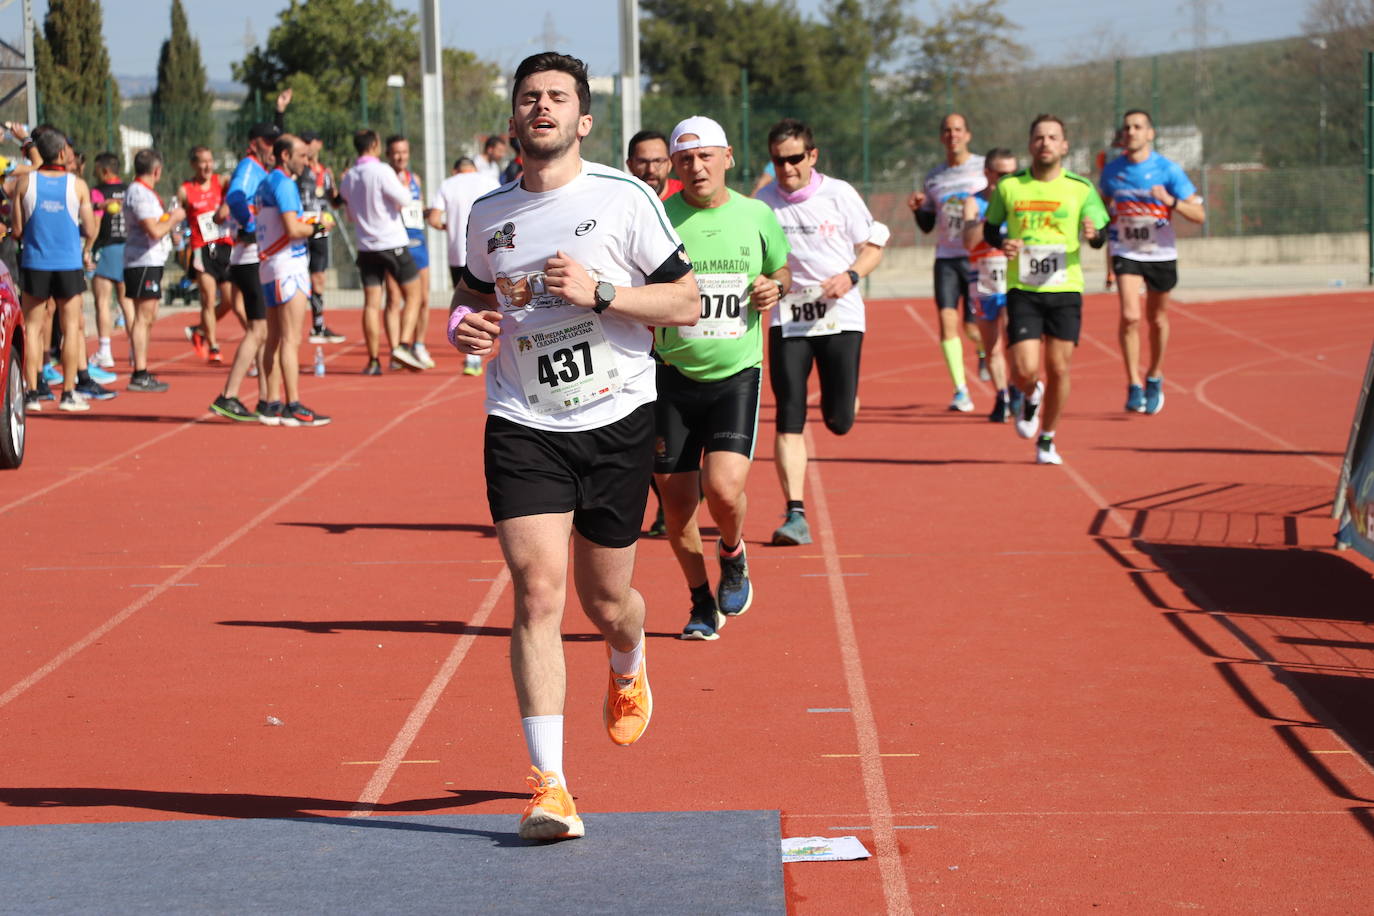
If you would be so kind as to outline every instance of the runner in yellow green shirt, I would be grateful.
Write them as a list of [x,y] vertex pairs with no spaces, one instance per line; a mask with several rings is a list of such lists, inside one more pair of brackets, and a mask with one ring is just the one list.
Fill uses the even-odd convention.
[[[1021,415],[1016,418],[1016,432],[1024,438],[1037,437],[1036,462],[1042,464],[1063,463],[1054,443],[1057,424],[1070,390],[1069,366],[1081,327],[1083,279],[1079,260],[1080,232],[1092,248],[1102,247],[1109,216],[1092,182],[1063,168],[1062,161],[1069,148],[1063,122],[1055,115],[1041,114],[1031,124],[1029,146],[1032,165],[1000,180],[989,201],[983,236],[990,245],[1001,248],[1008,258],[1008,333],[1014,382],[1025,395]],[[1040,381],[1042,362],[1048,384]]]

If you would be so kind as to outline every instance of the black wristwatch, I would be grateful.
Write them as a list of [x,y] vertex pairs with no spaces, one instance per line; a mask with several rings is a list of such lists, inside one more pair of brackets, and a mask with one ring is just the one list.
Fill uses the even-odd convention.
[[594,294],[595,304],[591,310],[598,314],[602,313],[610,306],[614,299],[616,294],[616,288],[610,282],[604,281],[600,281],[596,283]]
[[846,272],[851,282],[852,286],[857,287],[860,280],[860,276],[857,271],[849,268]]

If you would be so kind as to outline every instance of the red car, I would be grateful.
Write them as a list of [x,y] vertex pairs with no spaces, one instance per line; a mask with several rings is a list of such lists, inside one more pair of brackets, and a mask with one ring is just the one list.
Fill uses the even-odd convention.
[[2,469],[16,469],[22,464],[25,446],[26,418],[24,403],[24,326],[18,291],[7,267],[0,260],[0,393],[0,465]]

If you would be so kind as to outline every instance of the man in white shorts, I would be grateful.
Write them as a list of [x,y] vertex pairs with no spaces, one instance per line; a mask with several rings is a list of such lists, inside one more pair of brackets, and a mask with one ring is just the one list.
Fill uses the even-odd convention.
[[592,129],[586,66],[574,58],[546,51],[523,61],[514,75],[510,126],[523,147],[524,176],[475,201],[467,226],[468,257],[448,328],[451,342],[462,352],[488,356],[497,337],[503,341],[487,375],[485,462],[488,501],[516,596],[511,648],[512,673],[534,776],[529,779],[534,793],[520,820],[520,835],[528,839],[568,839],[585,833],[562,772],[563,710],[566,685],[561,627],[567,586],[570,536],[573,542],[573,580],[584,611],[608,642],[611,669],[602,719],[611,741],[624,746],[638,740],[649,723],[653,703],[644,666],[644,600],[631,585],[636,540],[643,520],[653,456],[654,371],[648,326],[688,326],[699,314],[698,289],[690,264],[656,197],[643,183],[614,169],[581,160],[581,141]]
[[857,283],[879,265],[890,233],[887,227],[874,219],[858,193],[848,183],[823,174],[814,168],[819,154],[808,125],[788,117],[769,130],[769,151],[777,179],[760,190],[756,196],[773,208],[791,247],[788,260],[793,289],[773,313],[769,333],[769,379],[777,406],[775,448],[775,462],[786,505],[785,521],[773,534],[774,545],[808,544],[812,540],[803,500],[808,455],[804,437],[808,381],[814,361],[821,389],[821,414],[829,431],[842,436],[852,428],[856,414],[860,356],[865,328],[865,309]]

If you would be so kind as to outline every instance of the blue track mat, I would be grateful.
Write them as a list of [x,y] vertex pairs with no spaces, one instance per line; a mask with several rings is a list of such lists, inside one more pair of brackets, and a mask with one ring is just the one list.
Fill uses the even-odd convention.
[[515,835],[513,815],[214,820],[0,827],[0,858],[4,874],[0,912],[16,914],[94,912],[109,914],[190,912],[523,914],[533,912],[671,914],[785,914],[778,811],[726,811],[598,814],[587,817],[587,838],[550,844],[527,844]]

